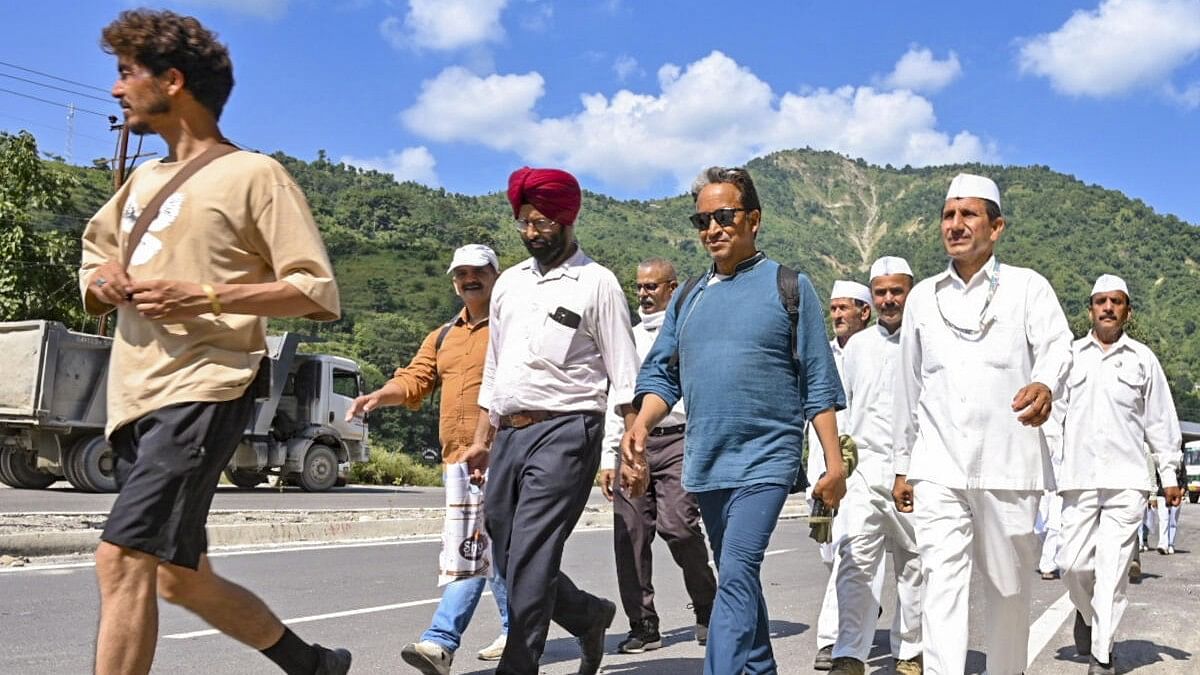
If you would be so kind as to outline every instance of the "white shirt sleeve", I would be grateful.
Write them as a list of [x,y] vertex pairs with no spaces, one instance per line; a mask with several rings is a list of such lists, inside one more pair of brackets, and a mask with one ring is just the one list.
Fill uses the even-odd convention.
[[1164,487],[1177,486],[1177,470],[1182,457],[1182,436],[1177,414],[1165,375],[1157,358],[1150,353],[1145,406],[1145,427],[1146,442],[1156,461],[1159,476]]
[[493,412],[492,401],[495,384],[497,359],[502,341],[502,323],[499,319],[498,310],[497,295],[494,291],[489,304],[489,336],[481,387],[478,395],[477,404],[480,408],[488,410],[493,427],[498,427],[500,418]]
[[597,284],[595,314],[596,320],[594,340],[603,361],[609,382],[609,408],[614,410],[623,405],[632,404],[640,362],[634,342],[629,312],[625,297],[615,278],[609,273]]
[[916,322],[911,303],[905,305],[900,340],[900,349],[893,394],[893,460],[894,470],[897,475],[908,475],[912,449],[917,437],[917,407],[921,394],[921,375],[922,363],[919,327]]
[[1033,350],[1031,381],[1044,384],[1050,389],[1052,397],[1058,395],[1062,390],[1071,361],[1073,336],[1059,302],[1049,282],[1039,275],[1035,275],[1028,285],[1026,301],[1026,337]]
[[616,414],[614,407],[609,407],[605,416],[605,428],[600,465],[600,470],[616,470],[618,463],[620,442],[625,430],[624,418]]

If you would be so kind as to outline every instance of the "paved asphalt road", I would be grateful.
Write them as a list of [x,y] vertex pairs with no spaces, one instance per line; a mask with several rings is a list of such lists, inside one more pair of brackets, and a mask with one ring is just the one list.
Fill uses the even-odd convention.
[[[444,506],[444,494],[441,488],[373,486],[351,486],[335,489],[325,493],[307,493],[296,487],[287,487],[282,492],[264,485],[247,491],[230,485],[222,485],[218,489],[212,508],[219,510],[259,510],[388,509]],[[116,494],[93,494],[80,492],[63,480],[44,490],[11,489],[0,484],[0,513],[64,512],[73,513],[99,512],[108,513]],[[590,503],[599,504],[605,502],[598,490],[594,490]]]
[[[424,630],[438,597],[431,568],[439,544],[426,540],[213,554],[218,571],[260,593],[279,614],[304,638],[353,649],[356,673],[412,673],[399,658],[400,648]],[[97,612],[93,571],[88,561],[41,569],[34,567],[0,570],[0,674],[87,673]],[[1200,507],[1184,505],[1176,556],[1144,555],[1146,580],[1131,589],[1131,604],[1123,622],[1117,648],[1127,673],[1200,673],[1200,632],[1196,615],[1200,605],[1200,555],[1187,552],[1200,535]],[[791,521],[780,524],[765,562],[763,577],[771,610],[774,645],[783,673],[809,673],[815,647],[814,626],[826,572],[801,522]],[[201,621],[175,607],[163,607],[155,672],[211,675],[278,672],[262,657],[220,635],[188,634],[207,629]],[[666,638],[664,649],[639,656],[611,656],[605,660],[604,673],[698,674],[703,651],[690,640],[691,618],[678,574],[661,542],[655,551],[659,562],[657,595]],[[1086,664],[1074,658],[1063,583],[1035,581],[1032,640],[1037,655],[1028,671],[1032,674],[1086,673]],[[611,554],[611,530],[578,531],[569,542],[564,567],[583,588],[617,597]],[[490,596],[481,602],[475,622],[467,633],[454,673],[490,673],[493,667],[474,659],[474,652],[497,635],[499,624]],[[576,672],[578,650],[575,641],[553,626],[542,672],[553,675]],[[879,630],[871,663],[873,672],[891,672],[885,652],[886,632]],[[608,650],[614,649],[626,627],[620,613],[608,637]],[[970,659],[968,673],[982,673],[983,659],[976,651]],[[980,644],[977,626],[972,629],[972,645]],[[889,610],[894,597],[889,586],[885,603]],[[890,610],[878,625],[890,626]],[[979,598],[972,605],[986,613]]]

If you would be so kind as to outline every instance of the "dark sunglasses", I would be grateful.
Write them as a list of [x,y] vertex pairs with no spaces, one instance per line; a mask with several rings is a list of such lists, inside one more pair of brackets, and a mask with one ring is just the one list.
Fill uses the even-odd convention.
[[701,230],[707,230],[710,226],[710,222],[713,218],[722,227],[729,227],[734,224],[736,212],[751,210],[746,208],[736,208],[728,207],[715,210],[711,212],[700,212],[692,214],[689,218],[694,227]]
[[675,281],[671,280],[672,281],[662,282],[636,283],[635,285],[637,291],[645,290],[649,292],[653,292],[657,291],[659,287]]

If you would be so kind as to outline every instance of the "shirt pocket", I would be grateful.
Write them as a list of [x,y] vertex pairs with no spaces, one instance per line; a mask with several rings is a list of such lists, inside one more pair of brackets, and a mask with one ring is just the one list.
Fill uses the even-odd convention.
[[533,356],[559,366],[564,366],[578,330],[556,320],[549,313],[544,316],[541,328],[530,342],[530,350]]
[[1125,366],[1116,368],[1116,375],[1113,389],[1114,393],[1114,399],[1122,408],[1137,409],[1144,395],[1148,379],[1141,364],[1126,364]]

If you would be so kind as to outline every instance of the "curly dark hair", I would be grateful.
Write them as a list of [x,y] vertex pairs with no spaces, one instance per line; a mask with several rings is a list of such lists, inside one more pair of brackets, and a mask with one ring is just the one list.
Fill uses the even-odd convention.
[[232,66],[227,47],[218,41],[216,34],[208,30],[195,17],[183,16],[167,10],[143,9],[124,11],[102,31],[101,45],[106,53],[134,60],[143,65],[156,75],[160,75],[170,68],[175,68],[183,73],[185,86],[196,100],[218,119],[234,85]]

